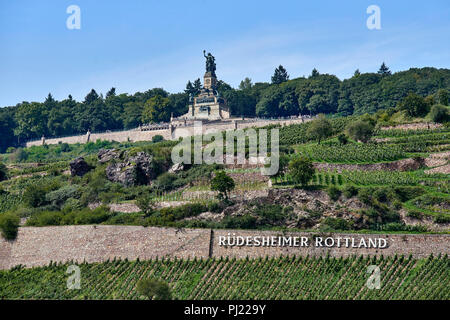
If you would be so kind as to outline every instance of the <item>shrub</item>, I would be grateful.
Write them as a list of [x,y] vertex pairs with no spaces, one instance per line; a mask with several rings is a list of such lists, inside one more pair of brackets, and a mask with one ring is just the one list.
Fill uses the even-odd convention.
[[177,176],[174,174],[167,172],[162,174],[155,180],[154,185],[154,187],[160,190],[166,191],[170,190],[174,188],[173,182],[177,179]]
[[333,201],[337,201],[339,198],[341,194],[341,192],[338,188],[334,186],[331,186],[327,188],[327,193],[329,196]]
[[379,201],[385,203],[394,198],[395,196],[393,190],[388,188],[381,187],[374,190],[373,197]]
[[135,202],[136,204],[143,213],[148,216],[148,215],[152,214],[155,210],[153,202],[147,197],[145,196],[139,196],[136,200]]
[[227,204],[222,201],[212,201],[208,203],[207,206],[208,211],[216,213],[220,213],[221,212],[226,208]]
[[51,203],[56,206],[60,207],[64,204],[67,199],[72,198],[76,199],[80,197],[81,195],[80,189],[78,185],[66,185],[61,188],[46,194],[45,198],[47,202]]
[[425,101],[425,99],[421,96],[414,93],[409,93],[406,97],[402,99],[398,105],[398,109],[401,110],[405,110],[408,115],[412,117],[416,117],[424,115],[428,112],[429,107]]
[[20,220],[18,216],[14,214],[10,213],[5,213],[0,215],[0,229],[3,237],[8,240],[13,240],[17,237],[18,229],[20,224]]
[[36,213],[29,218],[26,223],[27,226],[54,226],[61,225],[63,220],[64,215],[62,212],[56,211],[41,211],[43,212]]
[[359,140],[365,143],[370,140],[371,137],[373,133],[374,128],[373,125],[367,122],[362,120],[357,120],[359,121],[352,122],[348,125],[346,129],[347,133],[351,138],[355,140]]
[[321,140],[325,138],[326,138],[332,134],[333,128],[329,120],[327,120],[325,116],[321,113],[316,120],[312,121],[307,130],[306,135],[312,138],[313,139],[318,140],[319,145],[321,141]]
[[[101,223],[105,221],[110,217],[110,213],[109,208],[104,206],[101,206],[93,210],[91,210],[87,208],[76,213],[74,221],[74,223],[80,225],[93,224],[97,224]],[[69,223],[64,223],[67,224],[71,224]]]
[[108,219],[105,223],[105,224],[118,225],[138,225],[142,224],[142,215],[134,213],[119,213],[114,216]]
[[372,202],[372,194],[373,190],[370,188],[360,188],[358,191],[358,199],[362,202],[368,205],[370,205]]
[[344,145],[348,143],[348,139],[346,135],[342,133],[340,134],[339,134],[337,138],[338,138],[339,143],[342,145]]
[[164,139],[162,135],[156,135],[152,137],[152,141],[153,143],[157,143],[163,141]]
[[402,202],[404,202],[422,195],[426,192],[425,191],[422,186],[398,186],[393,188],[393,189],[395,193]]
[[285,218],[285,213],[282,206],[275,204],[263,204],[265,205],[260,205],[256,208],[254,213],[259,217],[260,217],[260,222],[263,226],[264,225],[266,224],[271,225],[282,222]]
[[312,178],[315,172],[315,169],[310,159],[305,157],[299,157],[294,159],[289,162],[289,173],[291,174],[293,182],[305,186]]
[[6,166],[2,163],[0,161],[0,181],[6,180],[8,177],[7,170]]
[[234,180],[225,173],[225,171],[218,171],[215,176],[211,181],[211,190],[219,191],[219,195],[224,198],[228,200],[228,194],[230,191],[234,189],[235,185]]
[[71,148],[69,144],[67,143],[61,143],[60,148],[62,153],[63,152],[70,152],[71,150]]
[[235,229],[255,229],[257,225],[257,218],[248,214],[246,214],[242,216],[227,216],[222,220],[222,224],[224,228]]
[[410,210],[407,212],[407,216],[413,218],[418,219],[422,219],[423,217],[423,213],[417,210]]
[[435,105],[431,108],[430,112],[430,116],[433,122],[443,123],[449,121],[450,117],[450,113],[448,108],[442,105]]
[[68,213],[73,211],[77,211],[83,208],[79,199],[72,198],[68,198],[70,199],[67,199],[61,209],[63,212]]
[[36,208],[45,204],[46,202],[46,188],[42,185],[37,185],[33,184],[35,185],[30,185],[25,188],[23,195],[23,200],[24,204],[30,207]]
[[449,214],[439,213],[434,218],[434,222],[437,223],[441,224],[442,223],[450,223],[450,216]]
[[358,188],[352,185],[345,185],[343,189],[343,193],[346,198],[350,198],[357,195],[358,193]]
[[28,156],[27,152],[22,149],[24,148],[18,148],[11,154],[10,159],[13,162],[21,162],[27,160]]
[[137,289],[138,293],[145,296],[151,300],[171,300],[172,296],[171,291],[169,285],[165,282],[161,280],[153,279],[144,279],[139,281],[137,285]]
[[338,218],[328,217],[321,223],[321,229],[342,230],[348,230],[352,229],[353,225],[353,221],[348,221],[342,218]]

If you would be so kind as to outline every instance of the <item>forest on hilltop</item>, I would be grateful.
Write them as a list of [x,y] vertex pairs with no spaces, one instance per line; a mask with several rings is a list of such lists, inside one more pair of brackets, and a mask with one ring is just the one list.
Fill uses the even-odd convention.
[[[380,109],[393,108],[411,92],[424,97],[435,95],[439,89],[450,90],[450,69],[416,68],[392,74],[384,64],[377,73],[360,73],[357,69],[353,77],[342,81],[332,74],[320,74],[315,68],[310,76],[297,78],[290,80],[287,71],[281,66],[276,69],[271,82],[254,83],[248,78],[242,81],[237,89],[220,80],[216,91],[226,99],[232,114],[237,116],[284,117],[302,114],[309,114],[313,115],[321,113],[343,115],[373,113]],[[172,94],[160,88],[156,88],[141,92],[116,94],[115,87],[108,91],[104,97],[92,89],[81,103],[71,97],[57,102],[50,93],[44,102],[22,102],[14,106],[0,108],[0,152],[4,152],[9,146],[18,146],[28,140],[40,138],[43,134],[47,137],[55,137],[86,133],[88,129],[94,132],[136,128],[139,124],[146,123],[168,121],[171,114],[179,116],[187,112],[189,93],[196,94],[201,87],[200,78],[193,82],[189,81],[184,92]]]

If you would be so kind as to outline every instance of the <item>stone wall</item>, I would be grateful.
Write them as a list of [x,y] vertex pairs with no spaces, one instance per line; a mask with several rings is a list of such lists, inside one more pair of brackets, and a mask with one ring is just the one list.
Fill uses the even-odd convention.
[[[181,137],[185,137],[194,135],[194,130],[193,126],[179,126],[174,128],[173,134],[169,129],[142,131],[137,129],[122,131],[99,133],[91,133],[90,137],[90,141],[94,142],[99,139],[109,141],[125,142],[129,140],[134,142],[139,141],[150,141],[154,135],[162,135],[165,140],[177,139]],[[238,129],[241,129],[251,127],[259,127],[266,126],[270,124],[277,124],[286,125],[298,123],[302,123],[302,119],[290,119],[288,120],[273,120],[245,121],[236,120]],[[216,121],[218,122],[206,123],[203,126],[203,131],[215,132],[235,129],[234,121]],[[87,143],[87,137],[85,133],[84,135],[45,139],[45,144],[58,144],[59,142],[72,144],[77,143]],[[35,141],[26,142],[26,147],[43,145],[41,140],[37,140]],[[305,119],[304,121],[309,121],[309,119]]]
[[[288,233],[284,234],[280,232],[247,230],[216,230],[212,233],[207,229],[184,229],[131,226],[90,226],[24,227],[19,229],[18,238],[14,241],[6,241],[0,238],[0,269],[7,269],[20,264],[29,267],[47,265],[50,261],[59,262],[71,261],[84,262],[99,262],[114,258],[129,259],[147,259],[159,257],[196,258],[218,257],[223,256],[243,258],[247,256],[251,257],[288,255],[315,256],[322,256],[328,253],[332,256],[348,256],[354,254],[391,256],[395,254],[412,255],[416,257],[425,257],[429,255],[448,254],[450,250],[450,235],[392,235],[342,234],[326,235],[307,233]],[[382,238],[387,240],[387,248],[377,249],[334,247],[330,248],[310,246],[306,247],[253,247],[241,246],[227,247],[219,245],[220,237],[226,237],[230,234],[243,237],[252,236],[268,237],[275,236],[286,236],[307,237],[314,242],[314,236],[329,237],[354,237],[358,242],[361,237],[367,238]]]
[[[235,231],[223,230],[214,230],[214,239],[213,254],[217,257],[224,256],[240,258],[251,257],[288,255],[311,256],[325,256],[328,254],[334,257],[345,257],[353,255],[381,255],[385,256],[402,255],[408,256],[411,254],[417,258],[423,258],[429,256],[431,253],[436,256],[440,254],[446,254],[450,253],[450,235],[432,235],[428,234],[424,235],[416,234],[403,235],[399,234],[334,234],[281,232],[242,230]],[[226,237],[229,235],[233,235],[245,237],[250,236],[260,236],[262,237],[273,236],[277,237],[282,236],[308,237],[309,246],[305,247],[263,247],[237,246],[231,247],[219,246],[219,241],[220,237]],[[355,243],[358,244],[362,236],[366,240],[380,238],[386,239],[387,247],[382,249],[374,248],[354,248],[342,246],[324,247],[326,246],[318,247],[314,246],[316,236],[323,239],[330,237],[336,238],[339,237],[343,239],[347,237],[355,239]]]
[[202,229],[183,230],[134,226],[90,226],[32,227],[20,227],[17,239],[11,243],[0,239],[0,269],[9,268],[21,264],[29,267],[33,266],[46,265],[51,261],[60,261],[97,262],[115,258],[147,259],[166,256],[179,258],[208,257],[210,236],[210,230]]
[[[129,140],[133,142],[140,141],[147,141],[151,140],[153,136],[157,135],[161,135],[164,139],[169,140],[171,139],[171,135],[169,130],[164,130],[142,131],[133,129],[133,130],[122,131],[99,133],[91,133],[90,137],[90,141],[93,142],[97,141],[98,139],[103,140],[110,141],[125,142]],[[87,143],[87,135],[85,134],[83,135],[73,136],[58,138],[50,139],[46,139],[45,142],[47,144],[58,144],[59,142],[72,144],[77,143]],[[41,140],[36,141],[31,141],[26,143],[26,147],[35,146],[39,146],[43,144]]]

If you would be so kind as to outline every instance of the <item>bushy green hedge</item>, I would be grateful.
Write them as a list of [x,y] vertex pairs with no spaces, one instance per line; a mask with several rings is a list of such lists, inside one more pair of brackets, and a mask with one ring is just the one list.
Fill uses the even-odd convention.
[[18,232],[18,228],[20,223],[20,220],[18,216],[12,213],[3,213],[5,214],[0,214],[0,229],[3,237],[8,240],[12,240],[16,238]]
[[91,211],[88,207],[82,210],[74,211],[67,213],[60,211],[46,211],[38,212],[32,215],[27,221],[26,226],[46,226],[69,225],[77,225],[98,224],[102,223],[106,221],[110,218],[111,214],[108,207],[99,207]]
[[323,230],[331,230],[336,231],[351,230],[353,227],[353,223],[352,221],[348,221],[342,218],[338,218],[328,217],[324,219],[324,220],[321,224],[320,228]]

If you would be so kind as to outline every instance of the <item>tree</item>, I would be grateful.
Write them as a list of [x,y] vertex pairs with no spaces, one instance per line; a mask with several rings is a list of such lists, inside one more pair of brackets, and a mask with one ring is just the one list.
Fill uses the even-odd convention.
[[0,181],[6,180],[8,177],[7,171],[7,167],[2,163],[0,161]]
[[99,96],[94,89],[91,89],[91,90],[85,98],[83,103],[86,104],[90,104],[94,102],[96,100],[100,98]]
[[444,89],[439,89],[437,93],[437,97],[438,97],[439,104],[446,106],[449,105],[448,100],[448,91]]
[[271,79],[273,85],[274,84],[280,84],[288,80],[289,80],[289,76],[285,68],[281,65],[279,67],[275,69],[274,74]]
[[320,74],[316,68],[314,68],[311,73],[310,78],[314,78],[319,76]]
[[169,98],[170,102],[170,111],[174,113],[174,117],[177,117],[184,114],[188,112],[189,95],[185,93],[177,93],[175,94],[170,94]]
[[353,77],[357,77],[361,75],[360,71],[358,70],[360,69],[356,69],[354,73]]
[[225,173],[225,171],[217,171],[214,178],[211,181],[211,190],[215,191],[219,191],[220,197],[224,197],[227,201],[228,197],[228,193],[235,188],[235,184],[234,180]]
[[347,130],[347,134],[354,140],[361,141],[365,143],[370,140],[371,137],[373,133],[374,127],[373,125],[366,121],[358,120],[357,121],[349,123],[346,130]]
[[17,125],[14,130],[15,135],[21,138],[30,138],[32,137],[39,138],[47,133],[47,120],[48,114],[45,106],[43,103],[31,102],[33,103],[24,102],[18,106],[15,114],[15,118]]
[[378,74],[383,75],[381,76],[391,75],[391,72],[384,62],[383,62],[378,71]]
[[162,280],[154,279],[144,279],[139,281],[137,285],[137,289],[138,293],[145,296],[151,300],[172,300],[172,295],[171,290],[168,284]]
[[414,93],[410,93],[410,94],[401,100],[401,101],[398,105],[398,109],[401,110],[405,110],[409,116],[413,117],[417,117],[422,116],[428,113],[428,106],[423,97]]
[[14,129],[16,126],[14,119],[14,109],[6,107],[4,108],[0,108],[0,153],[2,153],[6,150],[11,146],[15,145]]
[[232,115],[243,116],[241,115],[250,116],[255,116],[255,111],[256,101],[254,97],[246,90],[229,90],[224,93],[223,97],[226,99],[229,108]]
[[50,92],[44,102],[44,104],[48,111],[56,107],[57,103],[56,101],[51,94]]
[[247,77],[245,79],[240,82],[239,86],[239,90],[247,90],[251,89],[253,85],[251,79]]
[[116,96],[116,90],[113,86],[107,93],[106,95],[106,99],[108,99],[108,98]]
[[295,90],[298,100],[299,109],[302,114],[309,113],[309,114],[328,113],[333,113],[337,111],[340,85],[340,81],[336,76],[324,74],[325,75],[318,75],[305,79],[291,80],[297,83]]
[[78,109],[76,113],[75,118],[78,127],[77,131],[85,133],[87,130],[94,131],[102,131],[110,129],[113,125],[113,120],[112,115],[109,111],[103,99],[97,98],[93,100],[91,99],[94,95],[92,95],[91,97],[86,99],[92,101],[88,104],[84,103],[77,106]]
[[142,115],[142,123],[148,123],[150,122],[155,123],[164,121],[166,122],[170,120],[170,108],[169,110],[170,103],[169,98],[167,98],[157,95],[147,100],[144,105],[144,109]]
[[341,145],[346,145],[348,142],[347,136],[344,134],[342,133],[338,135],[338,140]]
[[326,119],[324,115],[319,115],[319,117],[313,121],[311,123],[308,129],[307,130],[307,135],[314,139],[318,140],[319,145],[321,141],[321,140],[328,137],[332,134],[332,127],[330,122]]
[[430,115],[433,122],[443,123],[449,121],[450,119],[450,109],[442,105],[435,105],[431,108],[430,113]]
[[311,180],[315,172],[315,169],[310,159],[302,156],[294,159],[289,162],[289,172],[292,177],[293,181],[297,184],[304,186]]
[[194,91],[194,95],[198,95],[199,94],[202,87],[200,79],[199,78],[195,80],[193,86]]
[[129,129],[137,127],[141,122],[142,113],[143,111],[143,107],[141,103],[132,101],[134,102],[129,102],[124,104],[123,108],[123,112],[121,116],[122,124],[125,129]]
[[14,240],[16,237],[18,232],[18,228],[20,224],[20,220],[18,216],[14,214],[10,213],[5,213],[0,215],[0,229],[3,237],[8,240]]
[[185,88],[184,92],[189,95],[194,95],[195,91],[194,87],[191,81],[188,81],[186,85],[186,90]]

